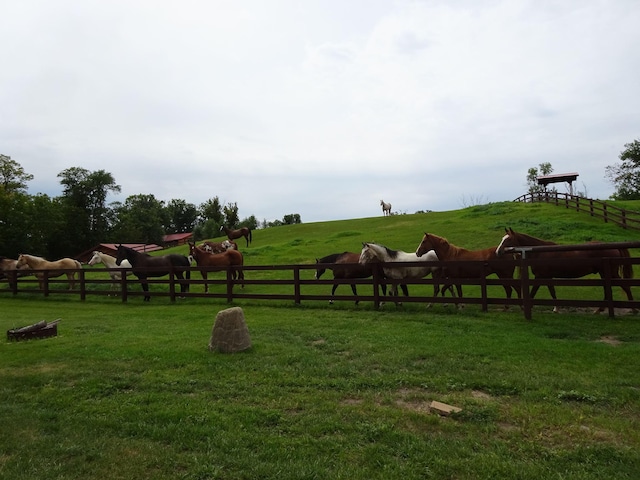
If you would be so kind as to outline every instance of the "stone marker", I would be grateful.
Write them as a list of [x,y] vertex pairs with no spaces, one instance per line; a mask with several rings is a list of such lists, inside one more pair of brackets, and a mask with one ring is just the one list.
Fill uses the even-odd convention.
[[251,341],[248,329],[245,321],[243,309],[239,307],[233,307],[221,311],[217,313],[209,344],[209,350],[224,353],[231,353],[240,352],[251,348]]

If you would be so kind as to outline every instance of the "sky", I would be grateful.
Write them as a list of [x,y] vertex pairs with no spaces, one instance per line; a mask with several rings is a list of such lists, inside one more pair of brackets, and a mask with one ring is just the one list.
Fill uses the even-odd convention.
[[[304,223],[382,215],[380,199],[392,204],[392,212],[448,211],[479,204],[512,200],[527,192],[527,170],[548,161],[556,173],[579,173],[574,189],[592,198],[607,199],[616,189],[605,177],[605,166],[617,164],[624,145],[640,138],[640,2],[632,0],[256,0],[233,1],[9,0],[0,2],[3,41],[0,50],[0,153],[11,157],[35,178],[28,183],[28,194],[62,195],[59,173],[70,167],[109,171],[122,190],[106,200],[124,202],[130,195],[151,194],[160,200],[182,199],[197,206],[216,196],[223,204],[236,203],[240,219],[254,215],[259,222],[298,213]],[[556,184],[558,192],[568,192],[568,184]]]

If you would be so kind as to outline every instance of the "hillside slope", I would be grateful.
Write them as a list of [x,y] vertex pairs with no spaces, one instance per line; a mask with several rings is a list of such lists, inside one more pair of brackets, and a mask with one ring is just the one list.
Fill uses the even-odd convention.
[[[587,214],[544,203],[499,202],[465,208],[453,211],[366,218],[282,226],[254,231],[252,244],[247,248],[241,241],[238,246],[245,256],[245,263],[256,265],[299,263],[314,263],[315,259],[337,252],[350,251],[359,252],[364,241],[374,241],[398,250],[415,251],[425,231],[446,237],[452,244],[470,249],[480,249],[498,244],[506,227],[559,243],[581,243],[593,240],[608,241],[640,241],[640,232],[625,230],[618,226],[606,223]],[[188,247],[182,246],[169,250],[187,254]],[[219,237],[211,240],[220,241],[225,237]],[[638,252],[631,252],[636,257]]]

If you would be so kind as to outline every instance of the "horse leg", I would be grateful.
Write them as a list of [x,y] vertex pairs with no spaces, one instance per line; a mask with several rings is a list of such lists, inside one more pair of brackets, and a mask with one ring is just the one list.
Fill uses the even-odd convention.
[[144,302],[148,302],[150,301],[149,288],[146,277],[139,277],[142,289],[145,294],[144,297]]
[[[332,297],[333,297],[337,288],[339,284],[338,283],[334,283],[332,287],[332,289],[331,293]],[[334,303],[333,299],[334,298],[330,299],[329,304],[333,304]]]
[[201,274],[202,278],[204,281],[204,292],[207,293],[208,293],[207,273],[205,270],[201,270]]

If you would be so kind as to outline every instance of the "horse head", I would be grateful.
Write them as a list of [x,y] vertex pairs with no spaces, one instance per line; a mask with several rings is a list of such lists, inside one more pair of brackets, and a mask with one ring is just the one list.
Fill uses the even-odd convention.
[[496,249],[496,255],[500,256],[504,254],[506,248],[515,246],[519,245],[518,241],[518,237],[516,233],[513,229],[509,228],[505,228],[505,234],[502,238],[500,243]]

